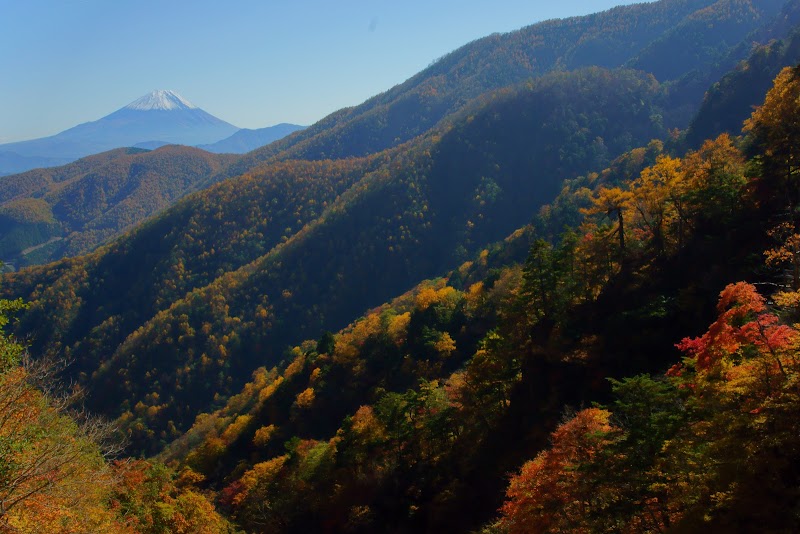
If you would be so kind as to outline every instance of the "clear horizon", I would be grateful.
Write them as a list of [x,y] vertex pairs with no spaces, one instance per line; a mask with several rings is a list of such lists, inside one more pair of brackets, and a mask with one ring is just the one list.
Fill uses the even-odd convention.
[[444,55],[476,39],[498,32],[505,33],[548,19],[582,15],[636,2],[629,0],[566,0],[552,6],[518,0],[491,1],[485,0],[392,3],[387,0],[334,3],[315,0],[301,3],[244,1],[233,5],[204,1],[161,4],[153,1],[125,2],[32,0],[28,2],[0,0],[0,47],[11,52],[0,57],[4,79],[0,87],[0,144],[54,135],[77,124],[94,121],[157,89],[172,89],[210,114],[241,128],[260,128],[280,123],[310,125],[340,108],[354,106],[408,79]]

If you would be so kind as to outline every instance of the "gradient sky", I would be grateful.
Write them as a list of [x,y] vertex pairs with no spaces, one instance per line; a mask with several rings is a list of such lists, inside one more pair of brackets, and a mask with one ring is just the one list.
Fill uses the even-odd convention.
[[172,89],[206,111],[239,127],[258,128],[282,122],[309,124],[342,107],[355,105],[409,78],[441,56],[470,41],[497,32],[507,32],[538,21],[600,11],[632,0],[562,0],[553,3],[534,0],[269,0],[254,1],[110,0],[0,0],[0,143],[52,135],[80,123],[95,120],[156,89]]

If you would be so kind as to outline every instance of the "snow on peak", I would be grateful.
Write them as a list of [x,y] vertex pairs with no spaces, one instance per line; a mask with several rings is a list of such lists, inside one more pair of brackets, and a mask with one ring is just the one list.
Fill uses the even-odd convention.
[[164,110],[193,109],[197,107],[172,90],[156,90],[128,104],[124,109],[143,110]]

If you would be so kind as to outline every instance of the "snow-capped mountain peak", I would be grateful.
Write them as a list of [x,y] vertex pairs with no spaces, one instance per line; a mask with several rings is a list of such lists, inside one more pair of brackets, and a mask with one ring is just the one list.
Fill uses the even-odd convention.
[[[204,144],[212,144],[229,137],[240,129],[197,107],[173,91],[158,89],[99,119],[80,124],[49,137],[8,144],[0,144],[0,153],[12,152],[33,161],[52,160],[61,164],[86,156],[121,147],[141,147],[151,149],[167,144],[178,144],[190,146]],[[23,163],[23,171],[38,165]],[[19,165],[13,169],[19,173]]]
[[156,90],[128,104],[124,109],[128,109],[144,111],[151,110],[167,110],[190,109],[196,109],[196,107],[176,92],[169,90]]

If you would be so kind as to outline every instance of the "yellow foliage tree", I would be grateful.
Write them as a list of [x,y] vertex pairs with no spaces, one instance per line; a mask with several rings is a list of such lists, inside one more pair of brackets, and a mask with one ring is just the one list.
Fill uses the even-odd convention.
[[297,395],[296,402],[295,400],[297,406],[302,409],[308,408],[312,405],[315,398],[315,393],[313,388],[309,387]]
[[442,357],[449,357],[456,349],[456,343],[448,333],[444,331],[439,338],[433,345],[433,347],[438,353]]
[[800,67],[785,67],[774,80],[773,88],[768,92],[763,105],[757,108],[745,123],[743,132],[747,133],[757,158],[761,160],[763,174],[762,178],[777,189],[778,196],[785,194],[790,202],[796,205],[798,200],[798,187],[791,183],[800,172]]

